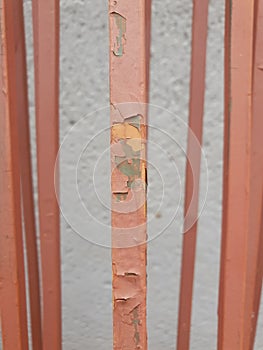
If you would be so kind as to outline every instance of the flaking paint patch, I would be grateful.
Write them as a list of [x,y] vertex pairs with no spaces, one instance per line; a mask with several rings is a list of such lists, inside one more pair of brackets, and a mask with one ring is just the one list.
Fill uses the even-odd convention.
[[112,148],[114,159],[113,159],[116,169],[113,173],[113,176],[117,169],[123,176],[127,177],[126,185],[124,186],[120,184],[120,189],[116,188],[112,189],[113,195],[117,202],[121,202],[130,199],[129,193],[136,180],[142,180],[142,167],[143,169],[142,152],[144,149],[144,145],[142,141],[141,130],[141,124],[142,115],[136,115],[125,118],[122,123],[117,123],[112,126],[111,135],[113,148]]
[[112,139],[115,141],[117,141],[125,139],[134,139],[141,138],[141,134],[137,127],[133,126],[133,125],[126,122],[122,123],[118,123],[113,125],[112,128]]
[[[111,156],[113,169],[112,176],[112,193],[115,203],[122,206],[122,210],[128,209],[127,213],[138,211],[138,205],[144,207],[143,213],[146,215],[145,192],[146,192],[145,177],[146,164],[144,159],[145,155],[145,142],[143,139],[144,131],[143,122],[143,116],[139,114],[132,114],[125,116],[118,111],[113,104],[113,111],[120,113],[121,121],[113,123],[111,130]],[[123,349],[142,349],[143,339],[143,334],[141,334],[142,318],[144,308],[141,297],[143,293],[141,267],[136,265],[130,266],[130,261],[124,262],[120,254],[118,265],[113,262],[113,279],[114,301],[114,311],[119,317],[120,324],[116,327],[122,327],[131,333],[131,343],[126,343],[124,339],[122,341]],[[123,271],[117,271],[117,266],[123,268]],[[131,236],[131,239],[136,237],[135,231]],[[135,228],[136,232],[139,228]]]
[[117,202],[125,201],[127,199],[128,193],[129,192],[124,192],[126,193],[114,193],[114,197],[115,196]]
[[142,117],[140,114],[137,115],[125,118],[125,122],[126,122],[135,127],[139,130]]
[[124,52],[124,47],[126,40],[126,20],[123,16],[116,12],[112,12],[110,17],[113,17],[113,30],[113,54],[116,56],[123,56]]
[[134,335],[134,340],[137,347],[139,346],[140,340],[140,334],[138,329],[139,327],[140,320],[139,318],[138,307],[136,307],[133,311],[133,318],[134,332],[135,330]]

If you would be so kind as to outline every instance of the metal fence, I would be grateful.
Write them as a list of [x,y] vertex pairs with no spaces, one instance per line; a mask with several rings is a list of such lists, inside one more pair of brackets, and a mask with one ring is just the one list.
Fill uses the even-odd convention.
[[[59,147],[59,0],[33,0],[33,17],[37,156],[38,208],[34,207],[32,176],[24,21],[22,0],[0,0],[1,17],[0,134],[0,302],[3,350],[27,350],[30,342],[34,350],[62,349],[61,320],[60,232],[59,223],[60,217],[56,189],[59,184],[58,170],[55,166]],[[218,350],[252,350],[254,346],[263,275],[263,137],[262,99],[263,93],[263,0],[226,0],[225,29],[225,110],[222,238],[218,317]],[[146,303],[147,287],[147,116],[148,111],[151,22],[151,0],[109,0],[110,41],[110,116],[111,134],[112,248],[113,350],[147,349]],[[202,144],[209,0],[193,0],[191,76],[189,114],[189,126],[185,189],[184,227],[177,339],[177,350],[190,349],[191,317],[197,233],[201,150],[196,144]],[[40,248],[38,253],[36,233],[36,210],[39,214]],[[27,299],[30,303],[30,318],[27,314]],[[28,322],[31,327],[30,337],[28,333]],[[28,276],[28,289],[24,276]],[[25,258],[28,271],[25,272]]]

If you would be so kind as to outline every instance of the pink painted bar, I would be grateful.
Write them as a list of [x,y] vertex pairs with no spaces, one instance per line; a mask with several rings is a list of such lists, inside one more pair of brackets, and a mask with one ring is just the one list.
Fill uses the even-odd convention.
[[15,0],[14,20],[17,40],[19,44],[16,49],[17,61],[19,68],[16,72],[18,95],[19,115],[18,120],[19,136],[20,166],[22,190],[22,195],[23,213],[25,233],[27,258],[29,293],[30,312],[31,320],[31,332],[33,349],[42,350],[42,344],[41,315],[40,292],[39,266],[37,244],[36,232],[35,213],[33,191],[32,170],[31,162],[30,141],[29,110],[28,105],[26,54],[23,9],[23,0]]
[[[178,330],[177,339],[177,350],[188,350],[190,346],[191,319],[194,275],[196,244],[197,235],[198,215],[199,187],[203,123],[205,88],[206,58],[207,37],[208,27],[208,14],[209,0],[195,0],[193,4],[192,47],[191,74],[189,124],[186,174],[185,197],[185,208],[184,212],[185,216],[182,257],[180,295],[179,304]],[[200,147],[196,148],[196,141],[200,142]]]
[[[109,0],[110,37],[110,88],[111,122],[112,208],[112,247],[113,295],[113,350],[128,349],[140,349],[147,350],[146,303],[146,270],[147,232],[146,223],[147,219],[146,206],[146,166],[147,110],[149,79],[149,63],[151,0],[139,0],[131,1],[121,0],[117,1]],[[140,190],[141,205],[132,205],[138,202],[131,200],[136,196],[132,193],[131,184],[136,181],[144,184]],[[141,154],[131,156],[123,155],[126,146],[135,154]],[[119,157],[118,149],[122,149],[121,154],[123,158]],[[129,176],[130,171],[135,176]]]
[[250,188],[249,225],[248,229],[249,231],[247,264],[246,293],[246,301],[245,308],[246,312],[245,321],[245,349],[253,350],[254,346],[261,294],[263,278],[263,234],[262,230],[263,216],[263,140],[262,136],[263,126],[263,106],[262,102],[263,90],[263,1],[260,0],[255,2],[254,13],[254,30],[253,37],[254,41],[253,48],[253,66],[252,73],[253,77],[252,86],[252,108],[251,131],[251,140],[250,179]]
[[226,2],[226,16],[225,99],[225,128],[223,219],[219,308],[219,322],[218,345],[219,350],[229,349],[233,350],[246,349],[253,349],[259,302],[259,296],[262,285],[262,262],[261,258],[262,246],[262,194],[263,184],[262,180],[263,166],[263,142],[261,131],[263,127],[262,110],[262,71],[261,67],[262,51],[262,2],[253,0],[242,2],[235,0]]
[[19,47],[20,43],[18,37],[16,17],[18,8],[15,7],[19,4],[16,0],[1,0],[1,39],[1,52],[0,59],[1,63],[0,82],[0,173],[0,247],[1,251],[0,258],[0,300],[2,335],[3,346],[5,350],[28,350],[27,317],[24,262],[24,251],[22,234],[21,213],[20,161],[19,156],[18,119],[19,118],[20,108],[23,108],[23,96],[19,90],[17,83],[18,71],[25,69],[21,64],[21,60]]
[[40,229],[41,261],[43,300],[43,350],[49,350],[54,349],[59,350],[62,346],[61,313],[61,283],[60,260],[60,223],[59,210],[55,190],[55,164],[59,146],[59,0],[33,0],[33,7],[34,54],[35,70],[35,90],[36,112],[37,144],[38,178],[38,190]]

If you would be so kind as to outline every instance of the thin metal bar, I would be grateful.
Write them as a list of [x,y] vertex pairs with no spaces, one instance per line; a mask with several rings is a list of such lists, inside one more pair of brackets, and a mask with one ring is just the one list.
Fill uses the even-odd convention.
[[195,259],[198,216],[199,186],[200,174],[201,148],[196,148],[196,138],[202,146],[202,136],[204,108],[205,88],[206,58],[207,37],[208,25],[208,16],[209,0],[200,1],[196,0],[193,4],[192,44],[191,74],[189,124],[186,173],[185,202],[185,215],[182,258],[179,309],[177,347],[178,350],[187,350],[190,346],[190,336],[192,303]]
[[54,182],[55,176],[54,171],[59,145],[59,0],[44,0],[46,1],[34,0],[33,5],[34,56],[35,62],[35,86],[36,108],[37,147],[38,169],[38,194],[40,226],[41,257],[42,275],[43,301],[43,349],[46,350],[54,349],[58,350],[62,348],[61,325],[61,284],[60,261],[60,233],[59,210],[55,190]]
[[[231,70],[231,62],[230,58],[231,50],[231,20],[232,6],[231,1],[225,1],[225,36],[224,43],[225,41],[224,70],[224,137],[225,139],[229,138],[229,125],[230,127],[229,119],[230,119],[229,115],[231,108],[231,85],[230,87],[231,78],[230,74]],[[222,335],[221,333],[223,320],[221,316],[223,307],[222,296],[221,298],[224,289],[225,275],[223,266],[222,261],[225,261],[226,255],[226,245],[227,243],[225,234],[227,226],[227,222],[226,217],[223,216],[222,221],[221,253],[221,264],[220,277],[219,290],[218,321],[218,349],[222,348]],[[222,212],[228,205],[228,165],[229,159],[228,146],[226,142],[224,142],[223,165],[223,191]]]
[[263,241],[262,233],[263,179],[263,141],[262,136],[263,124],[263,120],[262,116],[263,112],[262,104],[263,88],[263,64],[262,60],[263,56],[263,1],[256,0],[254,10],[254,19],[253,72],[252,109],[251,132],[250,180],[249,209],[249,238],[247,244],[247,267],[246,287],[245,332],[245,341],[244,348],[253,350],[258,317],[260,297],[262,288],[263,268],[262,263]]
[[41,319],[40,290],[38,255],[36,237],[36,230],[34,204],[33,189],[30,144],[29,112],[28,105],[27,76],[25,38],[23,12],[23,0],[17,0],[14,13],[15,19],[15,27],[18,44],[17,49],[17,61],[20,67],[16,72],[18,94],[19,116],[18,120],[19,136],[20,165],[21,173],[22,194],[23,214],[25,231],[27,258],[29,290],[31,325],[32,345],[34,349],[42,350]]
[[11,0],[1,0],[1,54],[0,58],[1,62],[0,87],[0,137],[1,141],[0,160],[0,237],[0,245],[1,249],[0,260],[1,281],[0,288],[2,336],[3,345],[4,349],[28,350],[27,317],[23,246],[21,216],[20,173],[18,131],[18,120],[21,104],[21,99],[20,92],[17,87],[17,74],[19,70],[24,68],[21,64],[21,60],[19,47],[20,43],[17,35],[16,10],[17,1]]
[[[218,349],[248,349],[251,338],[251,313],[254,296],[256,276],[256,266],[258,259],[258,244],[260,240],[260,226],[261,222],[260,215],[262,180],[262,144],[257,135],[258,131],[254,129],[263,125],[254,109],[255,105],[253,81],[256,81],[253,72],[255,52],[255,27],[256,1],[241,2],[237,0],[228,0],[226,4],[227,13],[226,18],[226,49],[225,115],[224,195],[223,204],[223,223],[219,307],[219,320]],[[261,143],[261,149],[256,149]]]
[[[112,255],[113,277],[113,350],[126,349],[147,349],[146,308],[146,242],[147,238],[146,227],[146,166],[147,110],[148,94],[149,68],[150,26],[151,1],[141,0],[135,0],[131,2],[123,0],[116,1],[110,0],[109,7],[111,45],[110,56],[110,86],[111,120],[112,202]],[[136,182],[140,187],[136,193],[131,189]],[[127,149],[132,153],[127,155]]]

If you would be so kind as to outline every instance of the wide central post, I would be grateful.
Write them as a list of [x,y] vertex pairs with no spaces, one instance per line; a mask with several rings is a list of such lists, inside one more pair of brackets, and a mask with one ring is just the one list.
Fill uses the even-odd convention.
[[149,74],[150,12],[150,1],[144,0],[127,1],[123,0],[115,1],[110,1],[109,7],[110,25],[110,92],[111,114],[111,167],[112,219],[112,257],[113,279],[113,316],[114,350],[127,349],[147,349],[146,312],[146,251],[147,231],[146,227],[147,215],[146,205],[147,175],[146,149],[147,141],[147,111]]

